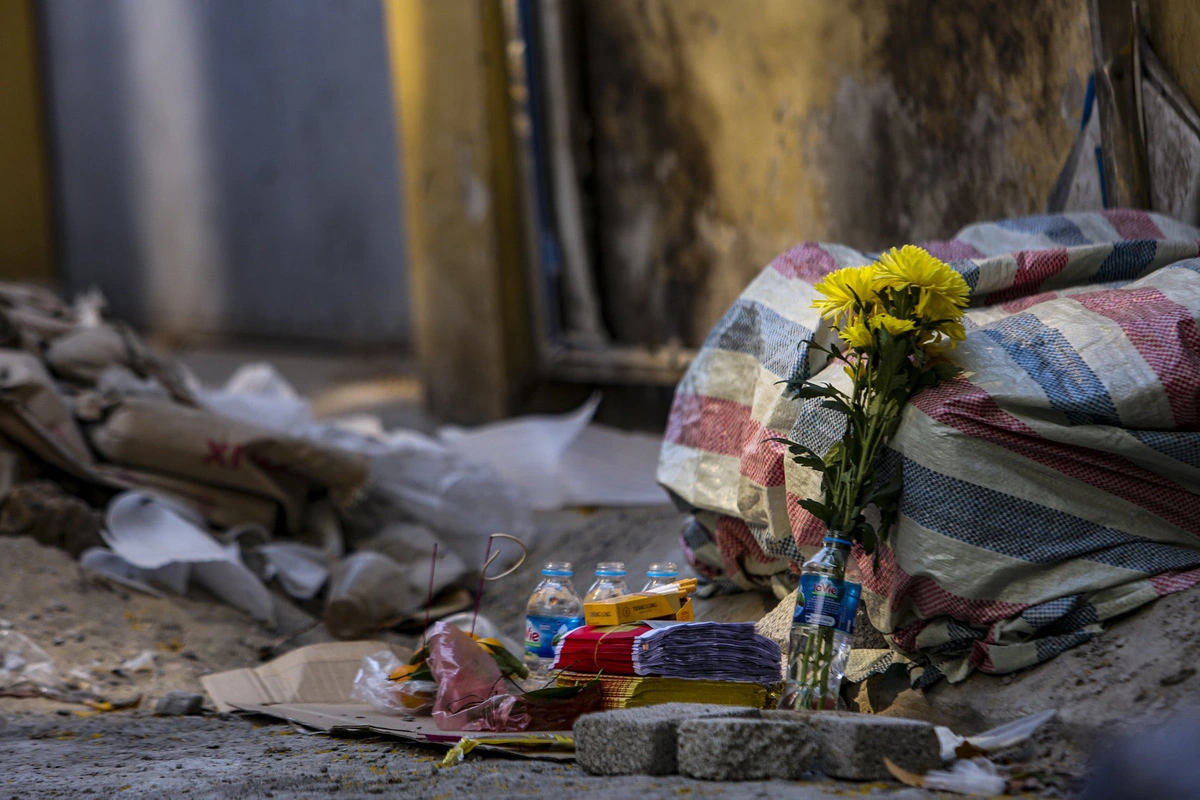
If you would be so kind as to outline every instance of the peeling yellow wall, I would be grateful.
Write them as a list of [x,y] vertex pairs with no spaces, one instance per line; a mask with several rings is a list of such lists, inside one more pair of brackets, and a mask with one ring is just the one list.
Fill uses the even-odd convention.
[[0,5],[0,277],[7,279],[31,279],[47,281],[53,276],[51,241],[48,175],[46,166],[42,104],[32,0],[4,0]]
[[1200,109],[1200,2],[1196,0],[1145,0],[1147,13],[1143,18],[1147,28],[1147,35],[1155,51],[1195,108]]
[[737,0],[587,0],[583,6],[585,55],[594,130],[596,237],[610,326],[625,341],[697,343],[755,273],[775,254],[799,241],[817,239],[870,248],[946,236],[973,220],[1039,212],[1073,141],[1091,59],[1086,0],[966,0],[950,4],[933,0]]

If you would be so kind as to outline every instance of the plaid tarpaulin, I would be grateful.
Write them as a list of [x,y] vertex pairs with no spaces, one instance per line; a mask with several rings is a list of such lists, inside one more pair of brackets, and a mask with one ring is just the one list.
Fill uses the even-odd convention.
[[[973,290],[965,341],[949,354],[964,374],[913,397],[882,467],[904,471],[901,519],[877,565],[857,550],[869,618],[899,653],[921,664],[925,682],[962,679],[974,669],[1000,674],[1039,663],[1096,635],[1103,622],[1200,579],[1200,230],[1158,215],[1127,210],[1024,218],[968,226],[951,241],[924,245],[959,271]],[[748,588],[777,582],[821,541],[824,527],[795,502],[819,494],[819,475],[788,460],[783,446],[765,441],[770,436],[788,436],[823,453],[841,434],[841,418],[812,401],[786,399],[780,382],[810,377],[845,388],[849,379],[803,343],[814,333],[828,343],[834,336],[812,307],[813,284],[834,269],[871,263],[872,255],[839,246],[808,243],[779,256],[752,283],[711,333],[677,391],[659,466],[659,480],[697,516],[684,544],[699,571],[719,586]]]

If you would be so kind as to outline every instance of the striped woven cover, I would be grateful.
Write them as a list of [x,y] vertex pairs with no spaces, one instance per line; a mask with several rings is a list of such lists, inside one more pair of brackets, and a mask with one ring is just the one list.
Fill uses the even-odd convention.
[[[924,245],[963,274],[973,292],[966,341],[950,354],[965,374],[916,396],[907,409],[882,471],[903,469],[902,517],[876,567],[858,548],[855,554],[864,575],[864,603],[873,626],[889,636],[892,651],[871,665],[856,657],[850,678],[899,659],[909,660],[915,685],[961,680],[974,669],[1000,674],[1039,663],[1096,635],[1105,621],[1156,598],[1200,583],[1200,404],[1200,230],[1158,215],[1134,210],[1011,219],[968,226],[952,240]],[[814,283],[836,268],[869,263],[873,255],[834,245],[807,243],[778,256],[751,284],[712,332],[677,390],[659,465],[659,481],[697,516],[684,541],[694,567],[721,589],[795,585],[790,570],[821,541],[824,530],[795,500],[819,493],[819,475],[790,461],[769,436],[788,436],[823,452],[840,434],[839,419],[813,401],[785,399],[779,381],[808,377],[845,388],[849,379],[801,343],[815,331],[827,341],[832,334],[811,307]]]

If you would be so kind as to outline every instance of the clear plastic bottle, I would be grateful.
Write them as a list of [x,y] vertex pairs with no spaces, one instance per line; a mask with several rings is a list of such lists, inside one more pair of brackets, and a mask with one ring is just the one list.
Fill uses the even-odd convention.
[[568,562],[550,562],[542,570],[543,578],[534,591],[527,605],[525,644],[525,662],[534,677],[546,676],[554,657],[554,646],[565,633],[584,624],[582,601],[572,585],[572,565]]
[[840,685],[844,676],[852,646],[853,637],[861,593],[861,573],[853,556],[848,556],[846,564],[844,583],[844,593],[838,623],[834,637],[834,656],[830,671],[828,690],[831,696],[836,699],[840,690]]
[[678,568],[676,564],[672,562],[660,562],[651,564],[647,574],[648,581],[641,591],[648,591],[657,587],[671,584],[677,581],[678,573]]
[[836,697],[828,692],[836,652],[835,639],[845,592],[845,574],[851,542],[832,533],[824,539],[822,549],[803,565],[789,642],[788,666],[783,695],[779,704],[779,708],[803,710],[830,708],[836,706]]
[[584,602],[596,602],[629,594],[625,579],[626,572],[624,562],[600,562],[595,571],[596,579],[585,595]]

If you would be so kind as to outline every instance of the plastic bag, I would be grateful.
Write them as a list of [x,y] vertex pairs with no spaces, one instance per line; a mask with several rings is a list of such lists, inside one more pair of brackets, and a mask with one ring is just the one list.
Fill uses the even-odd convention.
[[985,758],[980,757],[969,760],[959,760],[949,771],[930,771],[924,777],[924,788],[936,791],[945,791],[976,796],[992,796],[1004,793],[1006,786],[1006,780],[999,775],[994,764]]
[[440,621],[429,638],[429,666],[438,686],[438,696],[433,709],[433,716],[439,729],[471,731],[538,731],[570,729],[576,719],[584,713],[600,710],[602,698],[598,680],[580,687],[558,687],[524,694],[517,685],[503,677],[495,659],[466,633],[452,625]]
[[422,600],[422,588],[411,581],[409,571],[386,556],[370,551],[358,551],[345,558],[342,564],[341,573],[331,587],[324,616],[324,622],[330,634],[341,639],[363,638],[373,632],[396,624],[404,615],[419,608]]
[[429,681],[408,681],[398,682],[389,680],[389,675],[404,663],[393,652],[384,650],[364,658],[361,667],[356,675],[351,693],[352,698],[366,702],[379,712],[387,714],[428,716],[432,711],[437,691],[437,684]]
[[[472,568],[480,566],[486,538],[493,533],[505,532],[529,542],[535,531],[529,498],[522,489],[507,482],[489,465],[466,458],[438,441],[413,431],[369,432],[329,423],[315,423],[300,430],[297,435],[365,455],[369,460],[370,482],[375,493],[397,512],[429,527]],[[505,568],[515,563],[516,554],[504,553],[497,567]]]
[[54,660],[29,638],[13,630],[0,630],[0,692],[40,694],[50,697],[63,696],[68,690],[58,673]]

